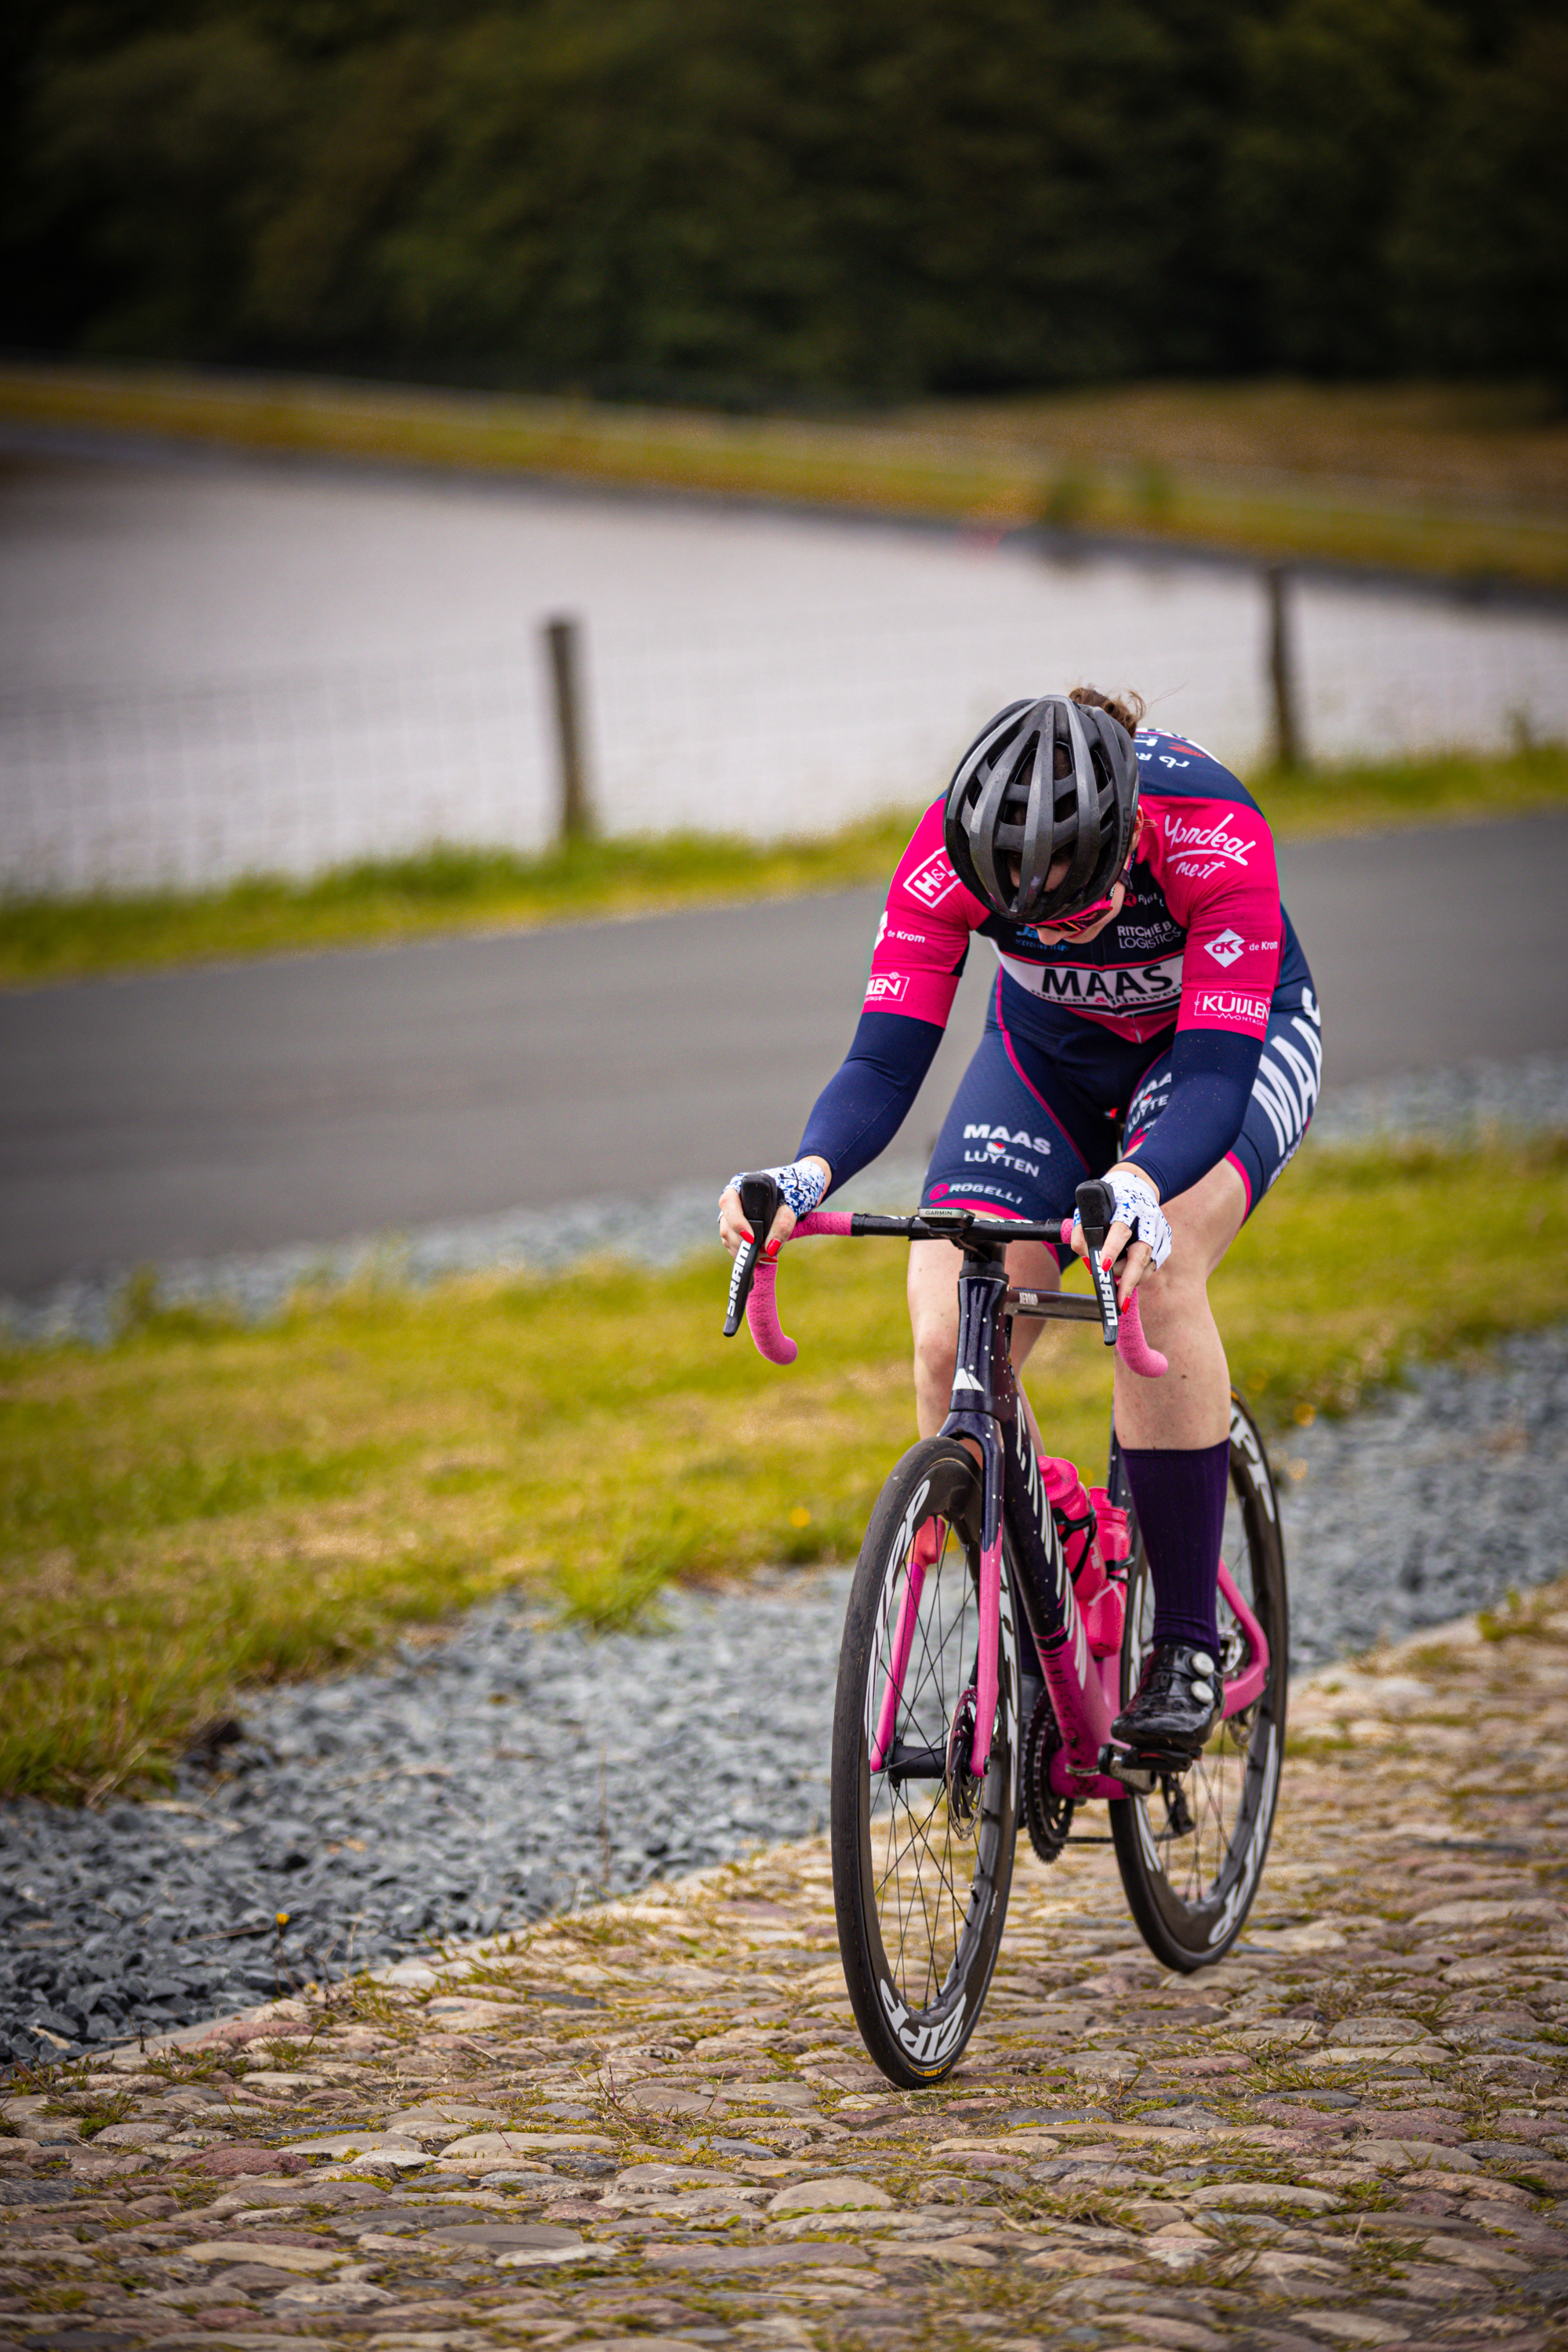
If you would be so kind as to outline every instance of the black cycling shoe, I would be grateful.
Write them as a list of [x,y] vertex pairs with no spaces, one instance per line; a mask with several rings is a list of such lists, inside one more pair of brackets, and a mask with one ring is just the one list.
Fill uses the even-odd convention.
[[1148,1656],[1133,1699],[1112,1725],[1112,1735],[1138,1754],[1174,1755],[1188,1759],[1201,1750],[1221,1713],[1224,1685],[1212,1653],[1186,1640],[1156,1643]]

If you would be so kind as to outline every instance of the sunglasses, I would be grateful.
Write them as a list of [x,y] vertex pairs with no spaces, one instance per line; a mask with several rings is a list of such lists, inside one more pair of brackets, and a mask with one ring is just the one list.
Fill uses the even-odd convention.
[[1050,919],[1039,927],[1064,937],[1075,936],[1096,924],[1113,908],[1111,897],[1106,897],[1072,915]]
[[[1037,926],[1065,937],[1071,937],[1096,924],[1112,910],[1112,897],[1108,895],[1072,914],[1046,919]],[[1127,884],[1135,858],[1137,835],[1134,828],[1134,839],[1122,871],[1118,877],[1118,886]]]

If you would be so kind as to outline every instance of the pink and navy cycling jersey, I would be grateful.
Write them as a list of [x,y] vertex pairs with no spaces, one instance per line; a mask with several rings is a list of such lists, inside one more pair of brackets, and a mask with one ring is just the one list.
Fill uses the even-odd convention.
[[1008,1031],[1046,1050],[1067,1078],[1125,1105],[1149,1055],[1173,1046],[1176,1076],[1168,1107],[1134,1150],[1168,1198],[1224,1158],[1239,1129],[1279,985],[1310,977],[1281,906],[1272,837],[1263,815],[1238,780],[1204,750],[1182,737],[1151,729],[1138,734],[1142,824],[1125,901],[1117,918],[1089,942],[1043,943],[1035,929],[997,916],[962,884],[943,849],[944,795],[928,810],[897,866],[875,941],[860,1028],[844,1068],[818,1102],[801,1148],[826,1159],[839,1182],[883,1150],[916,1095],[941,1038],[975,932],[994,944],[1001,969],[997,1006]]

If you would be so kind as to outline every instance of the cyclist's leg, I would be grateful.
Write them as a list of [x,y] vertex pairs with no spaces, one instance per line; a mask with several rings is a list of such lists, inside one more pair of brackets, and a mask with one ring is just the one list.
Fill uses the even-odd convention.
[[[1145,1328],[1152,1343],[1170,1358],[1171,1371],[1163,1381],[1145,1381],[1117,1369],[1117,1433],[1126,1445],[1171,1448],[1213,1445],[1229,1432],[1229,1376],[1225,1352],[1207,1299],[1207,1284],[1250,1214],[1297,1152],[1315,1108],[1321,1064],[1320,1017],[1310,985],[1294,982],[1276,992],[1259,1067],[1240,1136],[1228,1156],[1188,1192],[1163,1204],[1173,1234],[1173,1251],[1164,1269],[1148,1271],[1139,1287]],[[1153,1062],[1129,1106],[1124,1148],[1130,1148],[1163,1108],[1171,1079],[1168,1052]]]
[[1213,1446],[1227,1436],[1229,1425],[1229,1377],[1225,1350],[1207,1297],[1207,1284],[1247,1220],[1247,1196],[1241,1178],[1227,1160],[1165,1207],[1173,1235],[1172,1256],[1157,1274],[1151,1267],[1138,1287],[1144,1328],[1151,1344],[1169,1359],[1169,1372],[1157,1382],[1129,1375],[1117,1359],[1116,1430],[1124,1448],[1192,1449]]
[[[1147,1336],[1171,1362],[1163,1381],[1144,1381],[1116,1367],[1116,1426],[1150,1561],[1155,1601],[1152,1668],[1161,1643],[1184,1643],[1207,1655],[1217,1647],[1215,1580],[1228,1480],[1230,1413],[1229,1369],[1207,1297],[1207,1284],[1253,1208],[1297,1150],[1315,1106],[1321,1055],[1317,1007],[1310,987],[1296,983],[1277,992],[1259,1069],[1241,1134],[1230,1155],[1187,1192],[1164,1204],[1173,1244],[1166,1267],[1147,1274],[1139,1288]],[[1130,1107],[1127,1127],[1130,1145],[1161,1108],[1170,1076],[1168,1058],[1152,1064]],[[1194,1738],[1206,1706],[1189,1697],[1177,1676],[1170,1690],[1149,1699],[1147,1730],[1190,1716]],[[1194,1690],[1209,1687],[1201,1675]]]
[[[1116,1139],[1106,1112],[1083,1101],[1038,1051],[1009,1034],[994,992],[984,1031],[948,1113],[928,1171],[921,1204],[965,1206],[991,1216],[1037,1222],[1071,1215],[1077,1185],[1110,1160]],[[912,1328],[918,1424],[922,1437],[939,1433],[949,1411],[957,1343],[959,1250],[945,1242],[911,1244],[907,1286]],[[1068,1253],[1035,1241],[1011,1244],[1005,1261],[1010,1282],[1043,1288],[1058,1287],[1060,1265]],[[1038,1322],[1015,1324],[1012,1360],[1021,1367],[1039,1335]]]

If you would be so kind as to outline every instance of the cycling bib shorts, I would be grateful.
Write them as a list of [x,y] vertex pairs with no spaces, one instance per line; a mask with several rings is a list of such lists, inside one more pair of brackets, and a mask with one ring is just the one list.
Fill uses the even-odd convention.
[[[991,993],[985,1026],[938,1138],[922,1190],[922,1205],[966,1206],[994,1215],[1043,1223],[1072,1215],[1078,1184],[1104,1171],[1146,1131],[1167,1104],[1172,1083],[1171,1040],[1151,1058],[1148,1046],[1100,1035],[1092,1064],[1066,1071],[1060,1059],[1011,1027],[1005,1013],[1000,976]],[[1321,1020],[1313,989],[1294,978],[1272,995],[1263,1050],[1240,1133],[1226,1157],[1245,1184],[1248,1215],[1300,1148],[1316,1105],[1321,1073]],[[1063,1245],[1056,1254],[1064,1265],[1073,1254]]]

